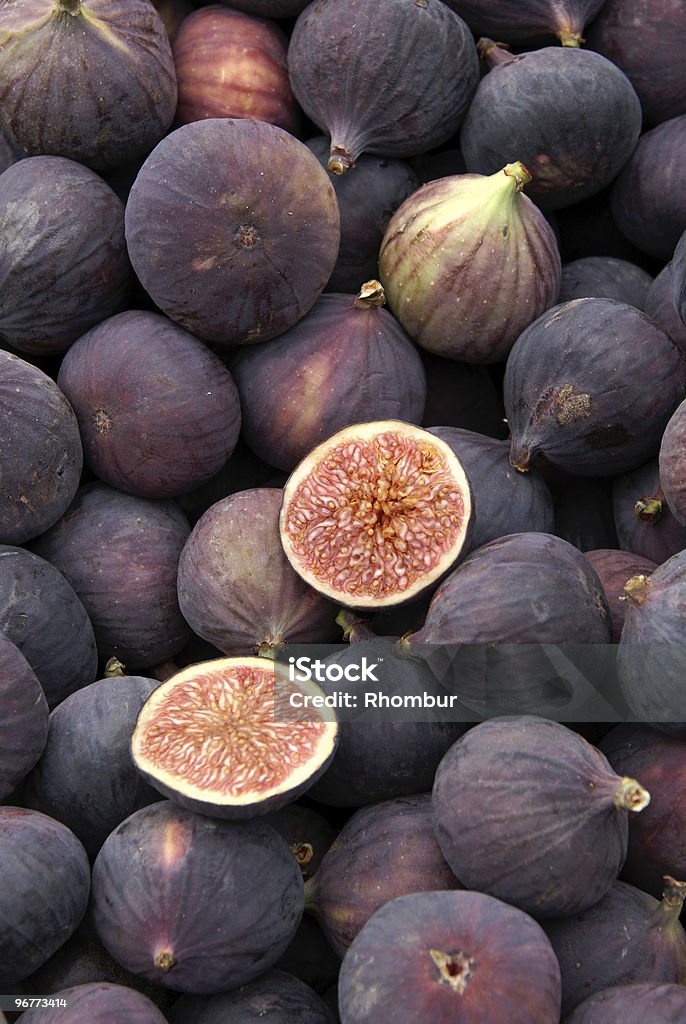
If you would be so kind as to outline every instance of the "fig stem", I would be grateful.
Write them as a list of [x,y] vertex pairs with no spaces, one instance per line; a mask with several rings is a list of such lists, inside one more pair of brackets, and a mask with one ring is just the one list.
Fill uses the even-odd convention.
[[650,801],[650,794],[635,780],[628,777],[622,777],[618,788],[615,794],[615,804],[618,809],[623,810],[638,812],[647,807]]
[[620,596],[620,600],[624,601],[630,600],[639,606],[643,605],[649,594],[651,585],[649,576],[641,573],[630,578],[624,585],[623,592]]
[[57,6],[61,12],[74,16],[78,16],[81,12],[82,0],[57,0]]
[[503,172],[506,176],[514,178],[516,191],[520,192],[526,184],[532,180],[532,175],[521,161],[516,161],[507,165],[503,168]]
[[557,34],[558,38],[563,46],[572,47],[579,47],[586,41],[580,34],[580,33],[571,28],[562,28]]
[[290,847],[292,852],[301,868],[305,867],[311,860],[314,854],[314,850],[312,844],[307,842],[297,842],[290,845]]
[[663,908],[671,912],[676,911],[677,918],[680,913],[686,898],[686,881],[680,881],[666,874],[663,878],[664,885],[661,902]]
[[651,524],[659,520],[664,510],[663,502],[658,495],[652,497],[644,496],[635,503],[634,510],[634,515],[637,520]]
[[354,306],[358,308],[365,309],[372,307],[377,307],[385,305],[386,299],[383,287],[379,281],[373,279],[362,284],[361,288],[354,301]]
[[353,167],[355,163],[353,156],[345,149],[339,146],[332,146],[327,168],[330,173],[337,175],[341,175]]
[[489,65],[490,69],[513,58],[508,44],[500,41],[495,41],[487,37],[482,37],[477,40],[476,46],[479,57]]
[[155,966],[165,973],[172,969],[176,964],[175,958],[171,952],[166,950],[157,955],[155,959]]
[[113,656],[106,662],[104,670],[104,677],[109,678],[122,677],[126,674],[124,665],[119,659]]
[[316,874],[304,881],[304,910],[312,914],[316,914],[319,908],[317,899],[318,893],[318,882],[317,884]]
[[369,626],[366,620],[360,618],[352,612],[346,609],[341,609],[337,615],[335,621],[343,630],[345,640],[351,643],[360,642],[376,639],[376,636]]

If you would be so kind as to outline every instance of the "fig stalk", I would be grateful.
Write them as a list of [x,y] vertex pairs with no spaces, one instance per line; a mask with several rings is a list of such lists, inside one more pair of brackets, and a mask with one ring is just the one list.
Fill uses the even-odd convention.
[[628,777],[623,777],[617,790],[615,797],[615,806],[620,810],[624,810],[638,812],[647,807],[650,801],[650,794],[635,780]]

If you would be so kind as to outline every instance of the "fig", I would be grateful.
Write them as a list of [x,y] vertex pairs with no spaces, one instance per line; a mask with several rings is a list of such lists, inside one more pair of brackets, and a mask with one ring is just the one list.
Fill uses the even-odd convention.
[[459,888],[460,884],[447,864],[433,835],[431,793],[422,793],[381,802],[358,810],[347,821],[313,877],[305,884],[305,909],[316,917],[334,949],[342,959],[352,941],[372,914],[389,900],[408,893]]
[[310,5],[297,17],[287,52],[292,91],[309,119],[330,139],[329,172],[344,174],[364,151],[390,157],[409,157],[437,147],[455,135],[477,86],[479,70],[475,42],[465,22],[439,0],[409,4],[401,0],[325,0]]
[[153,0],[153,4],[159,15],[164,25],[171,43],[173,44],[174,38],[183,19],[189,15],[193,10],[193,6],[190,0]]
[[46,744],[48,733],[48,707],[44,692],[32,668],[20,650],[0,633],[0,802],[6,800],[37,762]]
[[682,526],[686,526],[686,456],[685,452],[686,430],[686,399],[675,410],[668,422],[663,433],[658,456],[659,480],[665,498],[674,516]]
[[178,91],[175,123],[179,125],[205,118],[225,117],[254,118],[277,125],[294,135],[299,134],[300,112],[292,93],[287,68],[287,37],[280,27],[273,22],[216,4],[192,12],[184,19],[173,40],[173,52]]
[[83,449],[77,420],[73,410],[63,391],[48,375],[19,356],[0,350],[0,398],[3,410],[3,444],[0,453],[0,477],[2,481],[2,495],[0,499],[0,542],[8,544],[22,544],[40,535],[58,520],[72,501],[79,484],[83,461]]
[[644,309],[647,293],[653,280],[652,275],[642,267],[630,261],[611,257],[587,256],[563,264],[558,302],[562,303],[576,298],[591,297],[601,297],[614,299],[634,306],[639,309]]
[[0,889],[0,984],[8,986],[26,977],[44,963],[74,932],[85,912],[90,890],[90,869],[85,851],[73,833],[64,825],[39,812],[12,806],[1,806],[0,811],[0,857],[3,867],[2,885]]
[[247,657],[218,659],[190,666],[173,675],[150,694],[141,708],[131,739],[131,755],[136,768],[160,792],[185,808],[218,818],[248,818],[277,809],[300,796],[325,770],[334,755],[338,730],[336,718],[324,704],[324,694],[318,685],[294,682],[286,667],[269,659]]
[[560,281],[560,257],[554,233],[544,216],[522,189],[532,178],[523,163],[515,162],[488,176],[469,174],[450,176],[423,185],[402,204],[389,221],[379,254],[379,273],[391,311],[418,345],[436,354],[470,363],[491,363],[503,360],[520,332],[557,300]]
[[612,483],[612,504],[619,546],[623,549],[649,559],[655,563],[660,564],[686,547],[686,528],[679,523],[670,509],[659,480],[659,459],[657,454],[636,469],[616,476]]
[[352,943],[344,959],[339,980],[339,1005],[342,1024],[414,1024],[420,1020],[440,1024],[482,1024],[506,1019],[512,1024],[557,1024],[559,1019],[560,989],[559,967],[542,927],[524,912],[481,892],[437,891],[402,895],[388,902],[370,918]]
[[12,135],[31,155],[49,154],[67,157],[100,170],[144,155],[160,140],[171,124],[177,100],[176,78],[168,35],[159,14],[148,0],[32,0],[9,7],[0,32],[0,106],[2,120]]
[[85,452],[85,462],[99,479],[120,490],[145,497],[166,498],[203,484],[226,463],[237,443],[241,419],[239,394],[229,371],[209,348],[182,328],[156,312],[133,309],[107,319],[79,338],[62,360],[56,381],[75,411]]
[[564,46],[580,46],[583,42],[584,28],[597,14],[606,0],[549,0],[466,0],[448,0],[448,5],[464,19],[477,36],[490,36],[511,43],[528,41],[534,37],[555,35]]
[[81,487],[70,506],[57,523],[33,542],[32,549],[62,572],[86,608],[94,630],[99,655],[103,665],[110,657],[117,657],[131,673],[150,667],[176,655],[189,640],[190,630],[179,609],[176,591],[178,560],[190,530],[184,515],[171,499],[152,499],[126,494],[104,483],[94,482]]
[[629,240],[643,252],[661,261],[670,260],[681,235],[686,228],[686,209],[684,175],[684,161],[686,157],[686,113],[666,121],[644,132],[613,183],[611,191],[611,208],[617,225]]
[[681,323],[686,327],[686,229],[677,241],[672,262],[672,271],[671,294],[673,306]]
[[64,351],[83,332],[125,306],[131,291],[132,275],[124,238],[124,205],[109,185],[96,173],[73,160],[55,156],[35,156],[11,165],[0,177],[0,283],[3,299],[0,309],[0,340],[23,352],[47,353]]
[[584,556],[599,576],[608,604],[612,626],[612,643],[618,643],[623,627],[626,603],[624,595],[624,586],[631,577],[640,574],[649,576],[658,565],[649,559],[631,552],[615,549],[595,549],[584,551]]
[[167,1019],[155,1005],[145,995],[126,986],[104,982],[92,982],[64,989],[54,994],[54,998],[46,1000],[49,1005],[26,1010],[19,1019],[24,1024],[74,1024],[86,1020],[91,1024],[110,1024],[124,1020],[129,1024],[163,1024]]
[[283,643],[325,643],[339,636],[335,623],[336,606],[321,596],[292,569],[284,554],[279,535],[279,515],[283,497],[282,488],[258,487],[238,492],[216,502],[201,516],[184,545],[179,558],[177,585],[179,606],[184,617],[194,632],[227,654],[268,653]]
[[555,306],[521,332],[507,360],[503,385],[506,414],[511,432],[511,462],[514,468],[524,472],[541,456],[566,472],[592,476],[615,475],[636,468],[657,453],[665,425],[684,396],[686,363],[682,352],[665,332],[636,307],[607,298],[581,298]]
[[261,345],[245,346],[229,363],[240,394],[243,438],[252,450],[266,462],[289,473],[317,445],[337,431],[362,420],[398,419],[418,424],[424,410],[426,391],[425,372],[418,352],[396,319],[384,308],[385,294],[378,280],[365,282],[356,296],[324,293],[306,316],[278,338]]
[[655,277],[646,295],[644,308],[645,312],[669,334],[682,350],[686,352],[686,325],[677,313],[672,296],[672,265],[670,260]]
[[649,794],[636,780],[616,774],[603,754],[577,733],[557,722],[533,716],[494,718],[471,727],[448,751],[437,770],[433,790],[434,829],[445,859],[466,888],[482,891],[514,905],[538,919],[568,917],[594,906],[615,883],[627,853],[629,812],[639,812],[649,804]]
[[678,1024],[686,1011],[686,990],[681,984],[644,982],[625,985],[611,986],[589,997],[579,1004],[568,1019],[567,1024],[643,1024],[647,1019],[653,1024]]
[[314,448],[295,468],[284,487],[280,521],[280,536],[287,558],[299,576],[327,597],[351,608],[380,608],[408,601],[438,581],[467,550],[473,518],[471,490],[464,468],[450,447],[424,429],[398,420],[384,420],[356,424],[342,429]]
[[335,193],[325,171],[304,144],[278,126],[252,119],[208,118],[179,127],[162,140],[144,162],[129,193],[125,215],[125,231],[130,259],[144,289],[163,313],[201,339],[225,346],[269,340],[295,324],[313,305],[326,284],[336,262],[340,238],[340,220]]
[[301,12],[310,0],[232,0],[231,6],[236,9],[250,14],[272,18],[287,18],[294,17]]
[[291,802],[283,807],[267,813],[264,818],[288,843],[300,866],[303,876],[306,880],[316,872],[324,856],[338,835],[338,829],[321,814],[309,806],[295,802]]
[[662,901],[624,882],[615,882],[603,898],[593,906],[568,918],[545,922],[543,926],[560,964],[562,985],[562,1015],[564,1019],[586,998],[611,986],[639,982],[664,982],[684,984],[686,977],[686,934],[678,920],[684,900],[686,884],[666,877]]
[[333,1018],[318,994],[299,979],[284,971],[272,968],[260,977],[236,991],[206,996],[182,995],[168,1015],[169,1024],[186,1024],[191,1020],[196,1024],[220,1024],[232,1020],[245,1024],[261,1024],[265,1018],[269,1024],[292,1024],[296,1021],[300,1024],[333,1024]]
[[100,940],[119,963],[131,972],[175,991],[204,994],[225,992],[252,981],[268,969],[288,946],[303,910],[303,883],[299,868],[286,843],[271,827],[258,820],[237,822],[221,821],[196,814],[163,800],[133,813],[108,836],[93,865],[91,916]]
[[639,138],[642,120],[640,101],[628,78],[617,66],[596,52],[570,47],[549,46],[494,61],[494,65],[482,79],[460,129],[460,145],[469,171],[489,176],[502,166],[504,154],[513,153],[528,169],[532,179],[528,195],[547,210],[559,209],[599,192],[613,180],[629,158]]

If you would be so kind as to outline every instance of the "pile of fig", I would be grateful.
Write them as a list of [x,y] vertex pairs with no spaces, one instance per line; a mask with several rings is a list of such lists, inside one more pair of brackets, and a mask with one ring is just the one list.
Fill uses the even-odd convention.
[[679,0],[8,0],[0,6],[0,1022],[40,1024],[608,1024],[672,1024],[686,1020],[686,810],[686,93],[686,5]]

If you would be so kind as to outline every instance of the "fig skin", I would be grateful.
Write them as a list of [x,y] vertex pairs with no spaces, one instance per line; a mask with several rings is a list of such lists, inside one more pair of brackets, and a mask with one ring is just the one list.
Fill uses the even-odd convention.
[[567,1024],[642,1024],[649,1019],[652,1024],[678,1024],[686,1012],[686,990],[683,985],[671,983],[657,983],[645,982],[626,985],[611,986],[586,999],[579,1004],[568,1019]]
[[282,970],[272,968],[257,979],[235,991],[208,996],[182,995],[169,1013],[168,1018],[170,1024],[187,1024],[191,1020],[196,1024],[223,1024],[232,1020],[242,1024],[260,1024],[266,1016],[271,1024],[333,1024],[333,1018],[321,998],[314,990],[294,976]]
[[132,275],[124,237],[124,205],[109,185],[91,169],[64,157],[39,155],[16,162],[0,176],[0,285],[3,295],[0,317],[0,339],[19,351],[40,354],[64,351],[82,333],[125,306],[131,293]]
[[606,0],[548,0],[475,0],[447,0],[448,5],[462,17],[477,36],[488,36],[508,42],[526,42],[534,37],[555,35],[564,46],[580,46],[584,41],[583,37],[585,25],[597,15]]
[[167,1019],[155,1005],[145,995],[126,986],[104,982],[92,982],[60,990],[54,994],[58,1004],[65,1000],[64,1006],[45,1007],[26,1010],[19,1019],[24,1024],[68,1024],[79,1019],[88,1020],[90,1024],[110,1024],[114,1021],[126,1020],[127,1024],[164,1024]]
[[334,293],[322,295],[309,313],[277,338],[263,344],[243,347],[229,363],[240,397],[242,416],[242,436],[250,448],[265,462],[290,473],[313,448],[340,429],[363,420],[397,419],[419,424],[424,410],[426,394],[425,372],[417,350],[391,312],[384,308],[383,290],[375,280],[364,283],[357,297]]
[[612,483],[612,505],[619,547],[649,559],[659,565],[686,547],[686,529],[677,521],[667,502],[659,480],[659,461],[657,455],[634,470],[615,476]]
[[649,559],[631,552],[614,549],[596,549],[584,551],[584,556],[599,576],[608,604],[612,625],[612,642],[618,644],[624,622],[625,604],[623,587],[632,576],[640,574],[648,576],[657,568],[657,564]]
[[240,400],[233,378],[218,356],[203,343],[164,316],[149,310],[131,310],[107,319],[80,337],[64,356],[56,380],[76,413],[87,464],[100,480],[130,494],[153,498],[169,498],[206,482],[230,458],[238,439],[241,419]]
[[348,171],[364,151],[390,157],[410,157],[437,147],[455,135],[478,83],[478,58],[473,38],[463,20],[438,0],[409,5],[401,0],[324,0],[305,9],[296,20],[287,53],[293,93],[310,120],[331,139],[329,170],[336,175]]
[[49,154],[66,157],[100,170],[143,156],[160,140],[171,124],[177,100],[176,78],[168,35],[159,14],[147,0],[27,0],[7,8],[0,33],[0,106],[3,121],[14,138],[32,155]]
[[677,408],[668,422],[663,433],[658,458],[659,479],[662,490],[670,509],[677,520],[682,526],[686,527],[686,399]]
[[670,335],[682,351],[686,352],[686,326],[677,312],[672,294],[672,264],[670,260],[655,277],[646,295],[644,311]]
[[314,156],[301,141],[274,125],[252,119],[208,118],[181,126],[164,138],[143,163],[129,194],[125,214],[125,231],[130,259],[144,289],[163,313],[198,337],[221,347],[269,340],[292,326],[310,309],[326,285],[337,258],[340,239],[340,216],[333,186]]
[[587,198],[610,184],[629,158],[640,135],[642,115],[639,99],[624,72],[598,53],[572,47],[545,47],[515,56],[493,67],[482,79],[460,130],[460,144],[469,172],[492,174],[502,165],[503,153],[510,152],[527,167],[533,179],[527,193],[545,210],[555,210]]
[[561,268],[558,246],[551,226],[529,197],[521,191],[530,178],[527,168],[517,161],[488,176],[472,174],[452,176],[424,184],[402,204],[389,221],[379,252],[379,275],[386,292],[389,307],[415,343],[435,354],[470,363],[495,363],[504,359],[521,331],[558,299]]
[[679,238],[675,248],[672,263],[672,272],[671,293],[673,306],[682,324],[686,327],[686,229]]
[[615,475],[638,467],[658,451],[662,433],[675,408],[683,400],[686,387],[686,363],[682,352],[662,329],[634,306],[603,298],[581,298],[555,306],[542,315],[520,334],[507,360],[503,385],[506,414],[511,432],[511,464],[523,472],[540,456],[569,473],[593,476]]
[[614,299],[634,306],[639,309],[645,309],[645,299],[654,278],[645,269],[629,261],[611,257],[588,256],[563,264],[560,290],[558,298],[559,303],[582,297],[602,297]]
[[34,766],[44,749],[48,735],[48,707],[46,697],[38,679],[30,665],[17,646],[0,633],[0,802],[5,801]]

